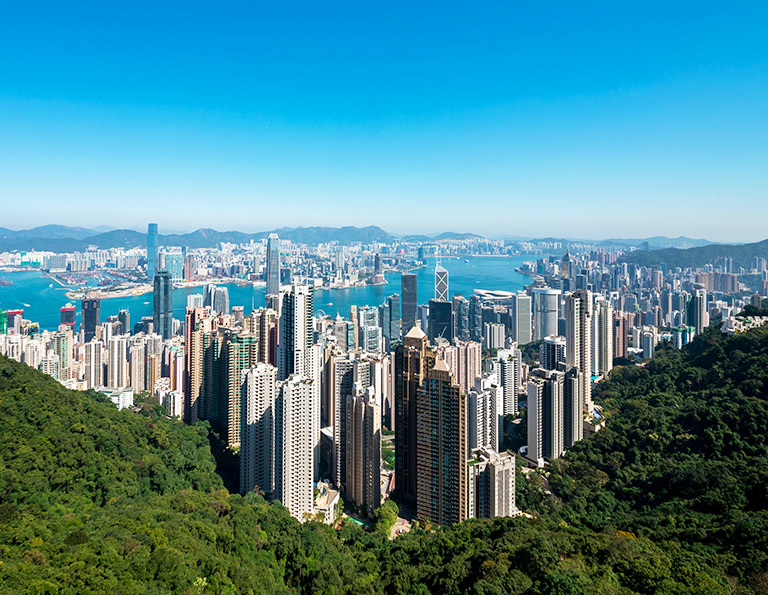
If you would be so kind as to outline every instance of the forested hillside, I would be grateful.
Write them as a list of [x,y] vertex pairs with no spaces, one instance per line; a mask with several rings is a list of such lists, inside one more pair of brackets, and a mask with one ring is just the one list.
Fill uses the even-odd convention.
[[549,468],[550,497],[520,476],[521,503],[538,517],[476,521],[432,532],[418,529],[391,542],[383,535],[346,524],[339,532],[314,521],[300,525],[277,503],[268,504],[256,495],[229,495],[216,473],[205,424],[190,428],[163,418],[153,406],[139,413],[118,410],[94,393],[69,392],[51,378],[16,362],[0,358],[0,593],[485,593],[764,593],[766,582],[767,422],[768,330],[728,339],[711,334],[693,344],[690,353],[665,353],[644,368],[617,369],[597,394],[609,414],[608,427]]
[[665,350],[644,367],[626,367],[613,370],[609,382],[602,383],[595,397],[605,407],[610,419],[606,429],[576,445],[568,455],[550,466],[549,484],[559,498],[540,501],[541,512],[571,524],[602,532],[627,531],[702,555],[715,567],[768,593],[768,382],[768,328],[724,338],[718,330],[711,329],[684,351]]

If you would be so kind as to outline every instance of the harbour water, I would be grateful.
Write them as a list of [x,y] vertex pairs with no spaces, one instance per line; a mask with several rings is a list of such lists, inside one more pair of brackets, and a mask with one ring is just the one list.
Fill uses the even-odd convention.
[[[40,323],[41,329],[56,330],[59,323],[59,309],[69,301],[65,294],[67,289],[39,272],[2,273],[7,280],[14,282],[12,286],[0,286],[0,310],[24,309],[24,318]],[[518,291],[531,279],[515,271],[524,261],[533,260],[534,256],[516,257],[496,257],[442,258],[441,263],[448,271],[450,296],[458,293],[467,297],[473,295],[475,289]],[[346,289],[324,290],[315,292],[315,313],[334,316],[338,313],[348,318],[350,306],[379,305],[390,295],[400,292],[400,273],[387,274],[387,284]],[[101,303],[101,316],[102,320],[127,308],[133,324],[145,316],[152,316],[153,293],[138,296],[104,299]],[[228,283],[230,306],[242,305],[247,316],[253,307],[264,306],[264,287],[240,286]],[[419,303],[425,303],[434,296],[434,261],[430,260],[425,268],[416,269]],[[174,289],[173,300],[173,314],[175,318],[183,319],[188,294],[202,293],[202,287]],[[78,320],[81,314],[78,303]]]

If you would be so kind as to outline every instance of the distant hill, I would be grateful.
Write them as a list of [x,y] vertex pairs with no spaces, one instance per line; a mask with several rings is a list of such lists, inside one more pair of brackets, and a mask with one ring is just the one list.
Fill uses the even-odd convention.
[[482,240],[483,236],[471,233],[464,233],[452,232],[448,232],[444,232],[433,236],[429,236],[421,234],[412,234],[403,236],[399,239],[406,242],[433,242],[457,240],[459,241],[478,238]]
[[700,267],[713,262],[720,256],[733,258],[733,263],[735,268],[741,267],[750,268],[752,259],[756,257],[768,258],[768,239],[760,242],[738,245],[712,244],[683,250],[675,248],[633,252],[625,255],[620,261],[646,266],[657,266],[664,265],[668,267]]
[[22,230],[15,233],[16,237],[23,238],[67,239],[83,239],[95,235],[97,232],[91,229],[79,227],[72,227],[52,224],[37,227],[27,230]]
[[[116,229],[99,233],[89,229],[50,225],[27,230],[17,231],[0,228],[0,250],[9,251],[19,250],[26,251],[35,250],[61,252],[83,251],[91,244],[103,249],[125,247],[146,246],[147,238],[146,233],[125,229]],[[349,244],[354,242],[369,243],[375,242],[390,243],[395,238],[377,226],[358,227],[346,226],[341,228],[325,227],[282,228],[274,231],[283,239],[298,243],[315,244],[337,241],[341,244]],[[205,228],[186,234],[159,234],[159,245],[199,248],[215,247],[220,243],[247,243],[252,240],[259,241],[269,235],[270,231],[259,232],[250,234],[237,231],[221,231]]]
[[444,232],[434,237],[434,241],[449,240],[457,240],[482,239],[482,236],[476,234],[470,233]]
[[676,238],[671,238],[664,236],[654,236],[649,238],[637,239],[622,239],[612,238],[601,241],[598,245],[617,245],[640,246],[647,242],[650,249],[678,248],[685,249],[714,244],[708,240],[700,238],[689,238],[684,236],[680,236]]

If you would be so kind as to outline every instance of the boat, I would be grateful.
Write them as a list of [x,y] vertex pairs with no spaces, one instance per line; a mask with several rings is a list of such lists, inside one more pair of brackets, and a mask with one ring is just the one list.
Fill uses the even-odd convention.
[[150,303],[149,301],[145,301],[144,304],[145,305],[149,305]]
[[13,284],[13,282],[4,278],[0,278],[0,286],[7,286],[5,287],[12,286]]

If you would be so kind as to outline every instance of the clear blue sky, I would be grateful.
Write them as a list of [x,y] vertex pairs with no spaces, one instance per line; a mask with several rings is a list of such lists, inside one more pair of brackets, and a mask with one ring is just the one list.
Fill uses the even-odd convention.
[[0,15],[0,226],[19,228],[45,223],[142,227],[151,219],[167,229],[217,228],[253,231],[288,225],[379,225],[392,232],[474,231],[491,235],[618,237],[683,234],[728,242],[768,238],[768,4],[764,2],[612,2],[363,2],[261,3],[194,2],[6,2]]

